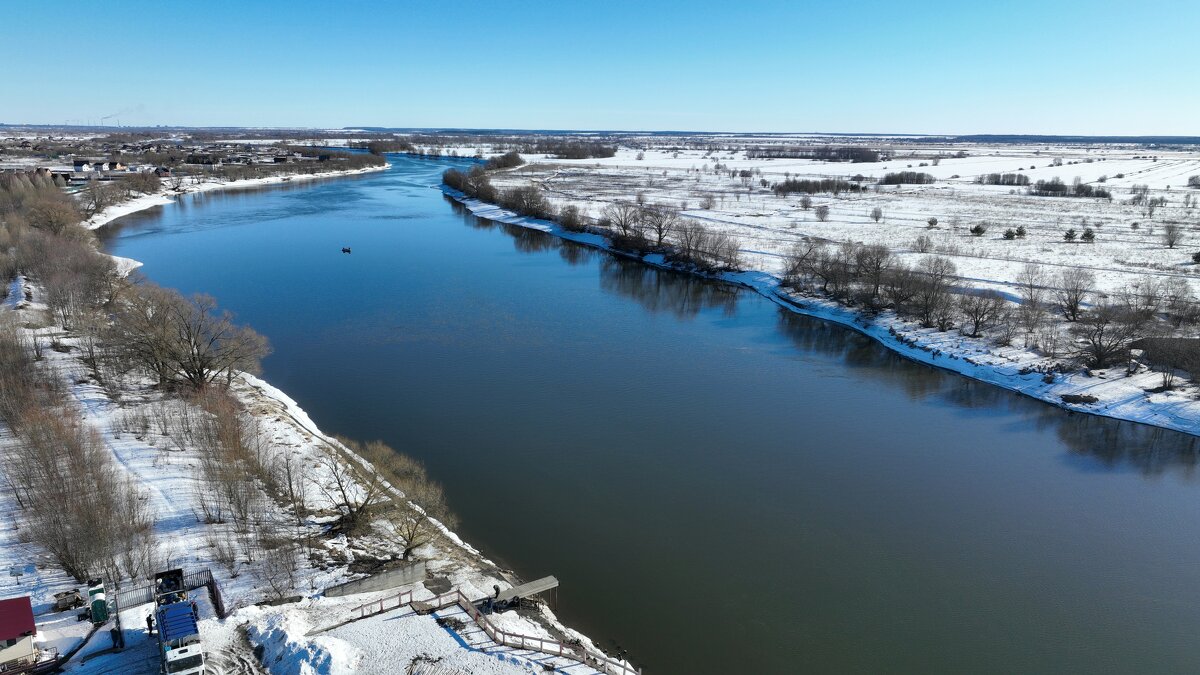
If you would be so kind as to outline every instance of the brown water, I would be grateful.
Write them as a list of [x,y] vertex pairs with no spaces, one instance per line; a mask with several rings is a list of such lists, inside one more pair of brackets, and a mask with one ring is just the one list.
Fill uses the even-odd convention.
[[1194,672],[1200,669],[1200,489],[1193,476],[1199,448],[1194,437],[1074,414],[901,359],[855,332],[788,313],[750,292],[648,268],[529,231],[475,219],[431,189],[448,162],[395,158],[389,173],[251,192],[211,193],[125,219],[108,234],[110,251],[146,262],[144,273],[165,285],[211,293],[271,339],[277,352],[265,362],[266,378],[294,397],[326,432],[381,439],[425,460],[462,519],[462,536],[528,579],[552,573],[561,580],[559,616],[613,649],[623,649],[649,673],[934,672]]

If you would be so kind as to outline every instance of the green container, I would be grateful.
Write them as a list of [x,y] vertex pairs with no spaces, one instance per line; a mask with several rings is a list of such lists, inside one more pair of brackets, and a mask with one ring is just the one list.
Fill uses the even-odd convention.
[[104,585],[100,579],[89,581],[88,592],[91,620],[94,625],[101,625],[108,621],[109,615]]

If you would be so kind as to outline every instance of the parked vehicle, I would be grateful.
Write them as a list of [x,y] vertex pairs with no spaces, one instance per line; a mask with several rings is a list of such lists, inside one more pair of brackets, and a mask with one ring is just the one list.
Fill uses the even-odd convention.
[[161,662],[160,673],[172,675],[203,675],[204,663],[196,605],[188,597],[182,570],[176,569],[155,574],[155,617]]
[[81,594],[77,588],[71,590],[53,594],[55,599],[54,607],[54,611],[59,612],[79,608],[84,606],[85,602]]

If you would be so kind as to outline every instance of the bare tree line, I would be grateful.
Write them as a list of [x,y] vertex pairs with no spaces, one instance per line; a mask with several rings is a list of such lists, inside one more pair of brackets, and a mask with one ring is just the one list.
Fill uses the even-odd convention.
[[738,269],[741,265],[739,241],[731,235],[705,227],[702,223],[682,216],[678,209],[667,205],[618,201],[605,206],[597,219],[591,220],[582,215],[576,206],[567,206],[557,211],[538,187],[530,185],[498,190],[492,185],[484,168],[478,165],[465,173],[452,168],[443,174],[443,182],[448,186],[472,198],[499,205],[518,214],[543,219],[554,219],[566,229],[573,231],[591,231],[607,235],[616,249],[641,254],[662,253],[666,259],[707,271]]
[[86,424],[65,397],[58,374],[38,368],[27,340],[10,321],[0,327],[0,381],[3,385],[1,416],[15,437],[5,446],[3,468],[4,486],[11,491],[21,513],[22,536],[46,549],[68,573],[81,582],[100,575],[119,584],[122,579],[142,577],[163,562],[153,530],[154,519],[144,496],[136,484],[117,467],[98,433]]
[[[1091,368],[1105,368],[1122,362],[1136,339],[1161,336],[1180,326],[1195,324],[1200,317],[1195,298],[1185,280],[1174,278],[1164,282],[1147,275],[1108,297],[1096,291],[1094,277],[1084,269],[1069,268],[1052,277],[1036,264],[1025,265],[1016,282],[1019,303],[1012,303],[996,290],[959,290],[954,288],[955,267],[949,259],[937,255],[922,258],[915,266],[905,265],[883,246],[852,243],[836,244],[807,239],[796,246],[788,256],[784,284],[804,292],[820,292],[852,306],[861,306],[873,313],[890,308],[902,317],[912,317],[924,327],[947,331],[957,327],[964,335],[979,337],[987,332],[996,343],[1006,345],[1022,335],[1026,348],[1035,349],[1050,357],[1067,356],[1077,358]],[[1067,332],[1073,340],[1065,340],[1051,314],[1060,315],[1070,326]],[[1176,354],[1173,366],[1154,366],[1172,371],[1188,359]],[[1164,387],[1175,380],[1164,375]],[[1175,354],[1164,347],[1162,353]]]

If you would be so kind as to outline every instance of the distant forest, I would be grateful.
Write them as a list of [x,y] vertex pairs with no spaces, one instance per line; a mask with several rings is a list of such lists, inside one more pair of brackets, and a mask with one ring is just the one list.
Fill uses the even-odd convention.
[[755,147],[746,149],[746,157],[752,159],[810,159],[819,161],[865,163],[876,162],[890,158],[889,154],[881,150],[856,146],[847,146],[837,147],[831,146],[815,147]]

